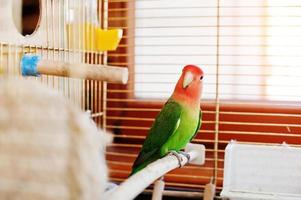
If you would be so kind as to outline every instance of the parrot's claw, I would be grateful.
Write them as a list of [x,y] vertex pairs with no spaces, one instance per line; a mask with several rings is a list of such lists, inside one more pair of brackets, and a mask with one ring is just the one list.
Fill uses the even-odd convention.
[[190,154],[187,153],[183,151],[178,152],[183,155],[187,158],[188,161],[187,162],[191,161],[190,160]]
[[178,151],[171,151],[170,150],[169,155],[174,155],[178,160],[180,169],[182,166],[183,168],[182,162],[183,160],[181,156],[179,155],[181,154],[185,156],[188,160],[188,163],[190,159],[190,155],[189,154],[182,151],[176,152]]
[[173,150],[169,152],[169,155],[174,155],[178,160],[178,162],[181,169],[182,166],[181,161],[182,163],[182,158],[177,151],[176,151]]

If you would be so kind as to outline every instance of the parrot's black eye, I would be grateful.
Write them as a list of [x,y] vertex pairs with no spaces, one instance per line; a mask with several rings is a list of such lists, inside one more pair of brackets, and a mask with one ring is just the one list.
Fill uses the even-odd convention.
[[201,81],[203,78],[203,76],[201,76],[200,79]]

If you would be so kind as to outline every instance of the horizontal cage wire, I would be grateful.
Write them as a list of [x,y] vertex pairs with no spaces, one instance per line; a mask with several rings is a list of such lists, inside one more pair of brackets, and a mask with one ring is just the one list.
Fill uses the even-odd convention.
[[[125,85],[89,80],[42,75],[38,77],[32,78],[59,91],[84,110],[90,111],[92,119],[102,128],[113,133],[114,141],[107,148],[106,157],[111,181],[118,183],[125,181],[130,174],[132,165],[155,118],[171,93],[184,65],[192,63],[201,66],[205,72],[203,96],[201,106],[203,114],[201,127],[192,143],[205,144],[206,150],[205,165],[199,166],[190,164],[165,174],[166,191],[192,192],[202,195],[206,184],[213,178],[218,194],[223,189],[224,162],[225,148],[232,139],[245,144],[273,145],[285,142],[292,146],[301,147],[301,94],[300,69],[301,3],[296,0],[281,1],[271,0],[264,1],[256,0],[217,0],[211,1],[199,0],[167,0],[163,1],[151,0],[40,0],[42,11],[38,28],[31,36],[13,40],[7,33],[0,37],[0,73],[9,76],[21,75],[19,66],[22,55],[29,53],[36,54],[47,60],[74,63],[105,64],[129,68],[129,82]],[[123,30],[123,35],[116,51],[100,52],[95,50],[93,25],[106,29],[119,28]],[[152,184],[146,191],[153,188]]]

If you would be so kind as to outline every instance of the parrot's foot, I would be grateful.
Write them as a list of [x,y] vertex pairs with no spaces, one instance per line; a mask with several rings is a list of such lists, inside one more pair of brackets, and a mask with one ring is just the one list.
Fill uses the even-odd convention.
[[180,151],[178,152],[173,150],[169,152],[169,155],[174,155],[178,160],[180,169],[182,166],[183,168],[182,162],[183,160],[181,156],[179,155],[181,154],[185,156],[188,160],[188,163],[190,159],[190,155],[189,154],[182,151]]
[[182,167],[182,164],[181,164],[183,160],[182,158],[177,151],[172,150],[172,151],[169,152],[169,155],[174,155],[178,160],[179,166]]
[[190,160],[190,155],[187,153],[183,151],[179,151],[180,154],[184,155],[187,159],[188,161],[187,162],[191,161]]

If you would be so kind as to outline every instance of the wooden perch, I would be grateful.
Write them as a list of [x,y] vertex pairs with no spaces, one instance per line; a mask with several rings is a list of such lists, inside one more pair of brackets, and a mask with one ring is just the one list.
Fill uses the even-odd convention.
[[[168,155],[163,158],[156,161],[150,164],[145,168],[139,172],[130,177],[125,181],[118,187],[112,191],[108,191],[104,199],[113,200],[128,200],[133,199],[138,195],[146,188],[156,180],[164,175],[168,172],[174,169],[179,167],[179,162],[177,158],[173,155]],[[198,164],[204,164],[205,158],[205,149],[204,145],[197,144],[193,144],[189,143],[185,150],[190,156],[191,163]],[[186,157],[180,154],[182,159],[181,166],[185,165],[188,161]]]
[[153,200],[161,200],[162,198],[165,185],[165,182],[163,180],[159,179],[160,180],[155,181],[153,190],[152,199]]
[[128,79],[128,69],[126,68],[105,65],[101,65],[80,63],[68,63],[59,61],[41,60],[39,56],[33,55],[24,55],[21,61],[21,65],[22,75],[29,76],[37,76],[41,74],[48,75],[60,76],[74,78],[80,78],[90,80],[94,80],[105,81],[113,83],[119,83],[126,84]]

